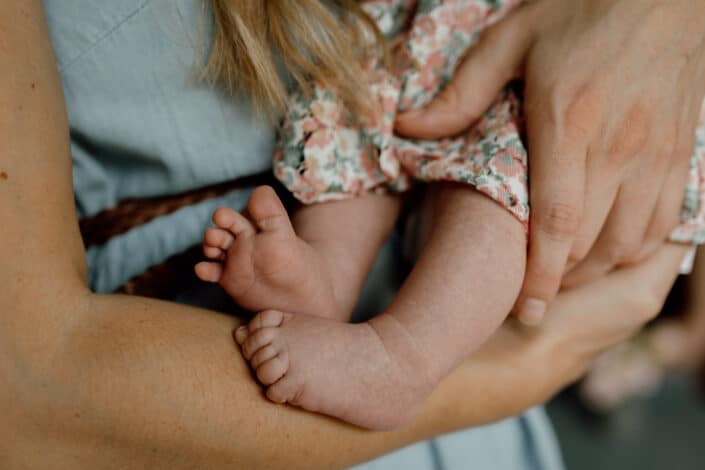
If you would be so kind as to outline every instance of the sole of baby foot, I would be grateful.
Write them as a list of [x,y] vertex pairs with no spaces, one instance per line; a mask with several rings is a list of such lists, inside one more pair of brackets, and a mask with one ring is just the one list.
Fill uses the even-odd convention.
[[248,325],[238,328],[234,335],[244,357],[249,363],[261,384],[266,387],[266,396],[275,403],[286,403],[314,412],[325,414],[362,427],[378,430],[392,430],[406,424],[416,413],[435,385],[426,380],[427,374],[417,368],[420,363],[413,360],[415,352],[405,353],[403,358],[391,351],[383,338],[370,323],[352,325],[308,315],[293,315],[269,309],[256,315]]
[[272,188],[264,186],[255,189],[250,198],[247,217],[229,208],[218,208],[212,217],[216,227],[207,229],[204,235],[204,254],[212,261],[196,264],[195,271],[202,280],[219,283],[224,289],[239,305],[248,310],[280,309],[295,313],[304,313],[327,317],[338,315],[330,281],[317,252],[303,240],[297,237],[285,208]]

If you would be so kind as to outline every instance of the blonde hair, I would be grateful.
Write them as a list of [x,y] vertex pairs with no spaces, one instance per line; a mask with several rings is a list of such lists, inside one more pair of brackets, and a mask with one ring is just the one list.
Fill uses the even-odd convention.
[[365,107],[367,91],[360,68],[362,62],[369,59],[371,54],[383,53],[382,47],[365,47],[365,44],[381,46],[382,38],[375,24],[362,10],[357,0],[210,0],[215,26],[213,45],[204,70],[204,76],[221,85],[229,92],[245,92],[251,97],[257,109],[271,115],[281,112],[286,104],[287,90],[277,65],[281,63],[304,93],[310,93],[312,81],[336,90],[344,101]]

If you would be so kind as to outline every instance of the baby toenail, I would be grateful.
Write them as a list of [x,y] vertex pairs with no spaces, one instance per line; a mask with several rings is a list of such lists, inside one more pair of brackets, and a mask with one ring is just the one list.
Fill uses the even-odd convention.
[[235,330],[233,336],[235,340],[238,344],[242,344],[249,334],[248,329],[246,326],[241,326]]

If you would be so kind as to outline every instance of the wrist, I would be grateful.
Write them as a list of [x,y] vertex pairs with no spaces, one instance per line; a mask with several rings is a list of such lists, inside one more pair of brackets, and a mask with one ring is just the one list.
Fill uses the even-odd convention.
[[[600,352],[593,344],[571,334],[562,328],[551,328],[547,325],[533,328],[522,327],[531,330],[531,339],[528,343],[524,355],[527,361],[533,364],[543,388],[542,393],[547,399],[577,380],[585,373],[592,362]],[[547,321],[551,321],[550,317]]]

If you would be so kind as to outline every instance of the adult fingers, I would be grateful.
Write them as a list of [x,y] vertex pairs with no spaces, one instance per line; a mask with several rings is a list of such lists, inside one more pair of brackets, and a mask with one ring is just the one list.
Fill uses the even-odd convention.
[[566,268],[566,272],[570,271],[586,257],[595,243],[607,219],[616,199],[620,186],[620,182],[616,173],[604,174],[599,167],[601,161],[596,158],[591,158],[592,151],[588,151],[585,190],[585,202],[581,222],[569,255]]
[[557,107],[549,102],[557,99],[543,89],[533,90],[531,81],[527,81],[527,96],[540,97],[540,101],[527,107],[527,133],[529,152],[531,156],[530,173],[530,198],[532,206],[527,267],[524,282],[516,310],[520,320],[527,324],[537,324],[543,319],[548,303],[556,296],[565,268],[567,259],[581,219],[586,178],[587,128],[572,121],[577,118],[590,118],[594,111],[584,112],[580,103],[587,95],[578,94],[558,117],[554,114]]
[[667,176],[674,145],[672,139],[665,139],[658,150],[653,151],[650,156],[639,161],[638,166],[633,167],[619,189],[618,195],[603,227],[601,223],[597,226],[600,230],[597,240],[587,256],[564,277],[562,285],[568,287],[591,281],[608,273],[617,265],[632,263],[638,260],[644,241],[645,235],[660,197],[661,189]]
[[687,250],[687,246],[668,243],[662,243],[650,257],[636,264],[622,267],[595,281],[561,292],[549,310],[558,314],[549,316],[541,329],[547,334],[552,334],[558,346],[556,350],[578,351],[584,354],[586,363],[590,362],[596,355],[630,336],[660,312],[664,301],[677,275],[680,264]]
[[644,247],[640,256],[647,256],[663,240],[668,237],[679,221],[680,210],[683,204],[685,185],[692,176],[691,171],[691,159],[695,146],[697,124],[704,122],[701,118],[703,106],[702,104],[703,94],[701,93],[694,98],[682,100],[683,112],[677,125],[678,133],[672,161],[673,165],[670,170],[661,192],[658,205],[646,233]]
[[[668,237],[678,223],[685,193],[685,187],[690,175],[690,161],[689,157],[692,153],[694,144],[694,138],[687,140],[688,144],[681,144],[676,156],[674,165],[670,170],[665,181],[650,223],[646,231],[644,243],[638,259],[648,256],[655,248],[660,243]],[[685,152],[686,157],[677,154]],[[683,150],[685,147],[688,151]]]
[[507,82],[518,76],[525,56],[531,44],[532,29],[531,24],[531,10],[528,6],[517,10],[503,20],[484,31],[479,41],[470,51],[456,71],[455,75],[439,95],[424,109],[405,112],[398,115],[394,128],[399,135],[421,139],[437,139],[454,135],[466,129],[484,113]]

